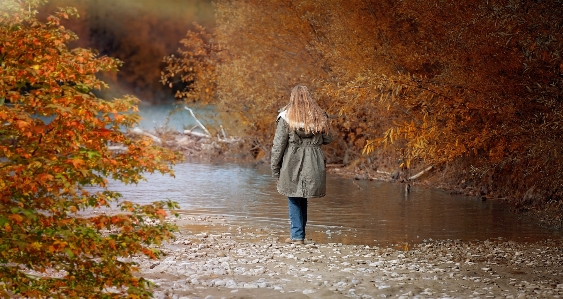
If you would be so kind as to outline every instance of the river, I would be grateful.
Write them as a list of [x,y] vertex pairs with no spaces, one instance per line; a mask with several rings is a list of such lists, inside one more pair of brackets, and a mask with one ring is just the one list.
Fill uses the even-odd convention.
[[[410,244],[433,240],[460,240],[464,241],[494,239],[512,240],[522,242],[562,237],[561,232],[550,231],[512,211],[504,204],[493,200],[483,201],[477,198],[450,194],[441,190],[414,186],[407,196],[403,184],[378,181],[357,181],[329,173],[327,177],[327,197],[309,200],[307,236],[318,242],[373,245]],[[124,185],[118,182],[110,182],[110,189],[121,193],[124,199],[140,203],[170,199],[180,204],[182,214],[218,216],[245,223],[256,228],[268,227],[280,231],[288,232],[287,198],[277,193],[268,165],[250,166],[231,164],[216,165],[193,163],[183,163],[174,166],[175,178],[156,174],[146,176],[147,180],[136,185]]]

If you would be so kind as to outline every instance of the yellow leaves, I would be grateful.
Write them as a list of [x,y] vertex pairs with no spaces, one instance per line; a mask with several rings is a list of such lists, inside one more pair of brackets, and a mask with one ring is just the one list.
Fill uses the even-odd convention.
[[382,139],[380,138],[376,139],[367,141],[362,151],[362,155],[368,155],[374,151],[377,145],[377,144],[381,143]]
[[381,139],[384,145],[388,145],[391,144],[395,142],[399,136],[399,129],[397,128],[391,128],[384,132],[382,139],[381,137]]
[[31,243],[30,247],[35,250],[40,250],[42,248],[42,244],[39,242],[35,242]]
[[400,163],[399,167],[402,168],[408,168],[406,169],[410,168],[410,165],[412,160],[410,159],[406,159],[405,161]]
[[74,159],[70,159],[67,161],[75,167],[73,168],[79,169],[85,164],[84,160],[83,160],[79,158],[72,158]]

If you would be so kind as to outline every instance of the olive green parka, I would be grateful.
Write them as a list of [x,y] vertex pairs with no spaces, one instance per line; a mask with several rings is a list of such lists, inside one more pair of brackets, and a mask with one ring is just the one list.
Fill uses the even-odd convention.
[[272,177],[278,178],[277,189],[280,194],[290,197],[301,197],[306,198],[323,197],[326,193],[326,163],[321,145],[329,144],[334,138],[328,133],[306,133],[304,129],[290,130],[288,122],[285,119],[285,111],[282,111],[277,118],[277,126],[271,153],[271,161]]

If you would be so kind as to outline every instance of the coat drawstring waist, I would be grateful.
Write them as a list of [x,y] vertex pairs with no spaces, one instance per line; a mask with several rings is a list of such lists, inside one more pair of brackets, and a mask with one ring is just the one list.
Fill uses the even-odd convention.
[[321,145],[313,144],[299,144],[301,145],[295,144],[289,144],[288,146],[297,148],[302,147],[319,147],[320,149]]

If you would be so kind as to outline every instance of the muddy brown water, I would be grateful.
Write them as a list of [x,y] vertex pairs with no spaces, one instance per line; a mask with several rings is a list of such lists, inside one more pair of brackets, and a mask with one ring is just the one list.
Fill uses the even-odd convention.
[[[411,244],[434,240],[459,240],[463,241],[501,239],[522,242],[561,238],[562,232],[548,230],[512,211],[500,202],[450,194],[441,190],[413,186],[407,196],[403,184],[377,181],[356,181],[328,173],[327,181],[327,197],[309,200],[307,235],[317,242],[329,242],[349,244],[384,245]],[[191,163],[174,165],[175,178],[158,174],[146,175],[147,181],[133,186],[110,181],[109,189],[120,192],[124,199],[140,203],[169,199],[179,203],[182,214],[216,216],[223,217],[257,228],[266,228],[281,232],[288,232],[287,198],[277,193],[268,165],[254,166],[245,166],[230,164],[218,165]]]

